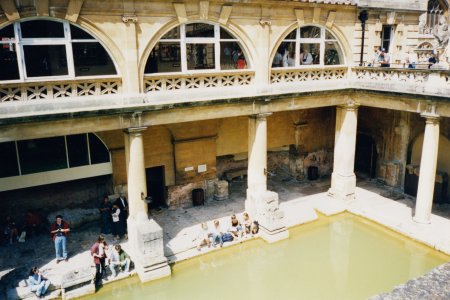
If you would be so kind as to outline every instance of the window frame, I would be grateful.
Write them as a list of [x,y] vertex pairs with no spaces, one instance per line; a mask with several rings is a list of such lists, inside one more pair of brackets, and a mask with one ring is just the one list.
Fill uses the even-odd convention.
[[[108,49],[101,40],[97,39],[92,33],[81,27],[66,20],[60,20],[49,18],[30,18],[18,21],[0,28],[2,29],[8,26],[13,25],[14,33],[13,41],[0,41],[0,45],[9,44],[13,43],[15,45],[19,75],[19,79],[1,80],[2,83],[14,83],[43,82],[65,80],[87,79],[108,78],[117,78],[121,76],[120,71],[115,60]],[[42,76],[35,76],[31,77],[27,75],[25,57],[24,46],[37,46],[39,45],[52,46],[61,45],[65,46],[68,75]],[[75,76],[75,65],[72,43],[99,43],[104,49],[113,63],[116,73],[117,74],[101,75]],[[64,33],[64,37],[31,38],[23,38],[22,35],[20,24],[30,21],[46,21],[62,23]],[[92,36],[92,39],[72,39],[70,27],[74,26],[87,33]]]
[[[302,26],[298,26],[295,30],[296,30],[296,39],[289,39],[285,38],[294,30],[290,30],[281,41],[278,45],[275,51],[275,56],[282,43],[295,42],[295,59],[294,66],[282,67],[271,67],[271,69],[287,69],[308,68],[332,66],[342,66],[346,65],[346,60],[341,42],[337,39],[333,33],[327,29],[321,26],[314,24],[307,24]],[[319,64],[314,64],[306,65],[300,64],[300,49],[302,44],[319,44]],[[328,42],[336,42],[340,48],[340,50],[342,53],[343,62],[337,65],[325,65],[325,44]],[[300,30],[306,27],[316,27],[320,29],[320,38],[300,38]],[[327,33],[335,39],[327,39],[326,37]],[[270,65],[272,66],[274,58],[273,56]]]
[[[155,48],[158,43],[180,43],[180,62],[181,70],[173,72],[143,73],[146,76],[151,76],[156,74],[161,75],[186,74],[199,74],[223,72],[232,72],[237,70],[231,69],[226,69],[222,70],[220,65],[221,59],[221,42],[236,42],[244,53],[247,63],[247,70],[252,70],[249,66],[248,56],[244,50],[241,41],[237,38],[220,38],[220,29],[222,28],[228,32],[232,37],[234,34],[219,24],[208,22],[204,22],[194,21],[191,22],[180,24],[167,30],[155,44],[151,50],[146,63],[147,64],[151,53]],[[188,69],[187,56],[187,44],[214,44],[214,69],[198,69],[196,70]],[[197,23],[202,23],[214,26],[214,37],[186,37],[186,25],[194,24]],[[181,38],[175,39],[171,38],[167,39],[163,39],[164,35],[177,27],[181,28],[179,32]]]

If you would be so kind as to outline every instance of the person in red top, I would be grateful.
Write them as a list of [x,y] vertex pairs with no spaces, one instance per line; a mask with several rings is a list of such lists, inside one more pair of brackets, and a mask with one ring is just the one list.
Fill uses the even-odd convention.
[[56,260],[57,265],[61,260],[68,261],[67,246],[67,237],[70,231],[69,226],[67,222],[63,221],[63,217],[60,215],[56,215],[56,221],[52,224],[51,229],[51,234],[55,244]]
[[99,235],[98,239],[97,240],[92,246],[90,251],[94,261],[96,269],[95,281],[95,285],[98,286],[101,284],[101,280],[104,274],[106,274],[105,266],[106,254],[107,246],[104,235]]

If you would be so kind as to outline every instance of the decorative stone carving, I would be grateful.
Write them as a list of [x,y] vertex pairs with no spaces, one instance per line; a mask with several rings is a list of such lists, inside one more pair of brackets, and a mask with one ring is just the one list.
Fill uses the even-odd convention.
[[136,23],[138,22],[138,18],[137,15],[133,14],[126,14],[122,16],[122,20],[124,23],[128,23],[128,22],[132,23]]

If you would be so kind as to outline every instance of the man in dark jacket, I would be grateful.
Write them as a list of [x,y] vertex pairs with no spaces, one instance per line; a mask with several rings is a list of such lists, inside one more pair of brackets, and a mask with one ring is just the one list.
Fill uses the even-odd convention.
[[120,213],[119,216],[120,222],[123,222],[122,225],[125,230],[125,239],[127,239],[127,220],[129,213],[129,208],[128,203],[124,195],[124,193],[121,193],[119,198],[116,200],[114,204],[120,209]]

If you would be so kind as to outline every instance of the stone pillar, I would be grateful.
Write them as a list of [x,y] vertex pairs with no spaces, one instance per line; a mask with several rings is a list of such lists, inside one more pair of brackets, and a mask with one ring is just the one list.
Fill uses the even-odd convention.
[[[138,53],[137,32],[136,28],[138,20],[133,8],[129,6],[128,11],[123,15],[122,20],[125,25],[125,41],[126,39],[125,48],[126,48],[125,55],[126,64],[127,66],[126,71],[123,75],[123,84],[124,92],[130,96],[134,94],[136,95],[140,93],[140,83],[141,81],[139,77],[138,66]],[[127,5],[131,5],[129,2]]]
[[164,255],[163,236],[162,228],[152,219],[150,220],[148,214],[148,208],[145,200],[147,188],[146,183],[143,141],[142,132],[148,127],[135,127],[125,130],[125,147],[127,162],[128,197],[129,205],[129,218],[127,219],[130,250],[130,254],[135,264],[136,269],[141,281],[144,282],[171,275],[170,268]]
[[420,171],[416,201],[415,212],[413,220],[419,223],[430,223],[430,217],[432,208],[435,180],[438,154],[439,134],[439,116],[434,113],[424,113],[420,115],[426,119],[426,123],[422,151],[420,166]]
[[267,121],[266,117],[271,114],[259,114],[254,116],[249,117],[249,136],[248,165],[247,178],[248,182],[247,197],[245,204],[246,211],[248,211],[251,217],[259,222],[260,226],[260,233],[262,238],[271,243],[283,239],[287,238],[289,234],[284,224],[284,213],[279,208],[278,194],[267,190]]
[[329,195],[335,198],[345,200],[350,200],[354,199],[356,184],[356,177],[354,173],[354,167],[357,127],[357,115],[358,105],[354,103],[349,103],[346,105],[337,107],[336,116],[335,141],[333,170],[331,182],[331,187],[329,190]]

